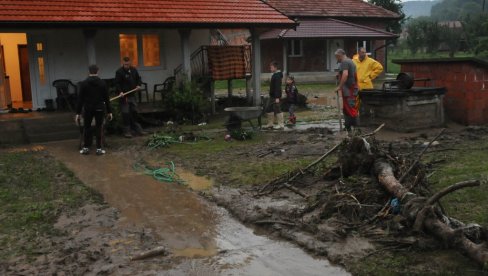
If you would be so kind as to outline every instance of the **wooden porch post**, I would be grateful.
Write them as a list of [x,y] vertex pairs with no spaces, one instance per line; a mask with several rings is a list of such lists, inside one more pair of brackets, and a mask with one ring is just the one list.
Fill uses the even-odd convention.
[[283,40],[283,72],[286,76],[287,75],[289,74],[288,65],[288,41],[284,39]]
[[261,103],[261,49],[260,38],[258,33],[255,28],[251,29],[252,47],[252,67],[253,87],[254,91],[253,100],[254,106],[259,106]]
[[185,74],[188,80],[191,81],[191,55],[189,41],[191,33],[191,29],[181,29],[179,31],[181,42],[182,62],[183,67],[183,71]]
[[86,49],[87,53],[88,63],[90,65],[96,64],[96,53],[95,38],[97,31],[98,30],[91,29],[89,30],[84,30],[83,32],[85,39]]

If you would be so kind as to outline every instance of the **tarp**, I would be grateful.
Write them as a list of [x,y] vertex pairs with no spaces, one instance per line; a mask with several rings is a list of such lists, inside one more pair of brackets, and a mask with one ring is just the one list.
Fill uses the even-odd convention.
[[244,46],[209,46],[207,49],[210,74],[214,80],[244,79],[248,70],[249,58],[249,49]]

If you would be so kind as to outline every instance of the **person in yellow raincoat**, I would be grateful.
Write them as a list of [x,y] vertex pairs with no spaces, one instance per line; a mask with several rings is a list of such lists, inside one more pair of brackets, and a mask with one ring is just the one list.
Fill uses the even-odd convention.
[[[358,49],[358,54],[353,57],[353,61],[356,66],[357,70],[358,81],[359,91],[366,89],[374,89],[373,81],[382,73],[384,69],[381,63],[370,57],[368,57],[367,53],[366,48],[362,47]],[[356,109],[360,109],[361,102],[359,94],[356,103]]]
[[359,90],[370,89],[374,89],[373,82],[383,71],[383,66],[377,61],[370,57],[368,57],[366,49],[363,47],[358,50],[358,54],[354,56],[353,60],[355,64],[357,69],[358,80]]

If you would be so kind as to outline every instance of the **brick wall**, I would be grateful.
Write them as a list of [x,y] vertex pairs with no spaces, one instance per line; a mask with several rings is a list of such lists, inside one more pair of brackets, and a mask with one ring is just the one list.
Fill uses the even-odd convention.
[[[444,104],[446,115],[452,120],[459,123],[467,125],[477,125],[488,124],[488,62],[482,62],[472,59],[452,59],[451,61],[447,60],[419,61],[397,61],[401,66],[401,72],[412,72],[415,78],[432,78],[435,82],[435,86],[442,86],[446,87],[448,91],[444,99]],[[423,82],[417,82],[415,86],[424,86]]]

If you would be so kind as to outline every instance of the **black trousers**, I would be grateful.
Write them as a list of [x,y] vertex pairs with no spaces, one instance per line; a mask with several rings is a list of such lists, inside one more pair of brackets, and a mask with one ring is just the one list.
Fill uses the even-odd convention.
[[91,133],[92,123],[93,119],[95,119],[95,125],[96,145],[97,149],[102,147],[103,128],[102,130],[105,112],[102,110],[90,110],[86,109],[84,112],[84,147],[90,147],[92,143],[92,131]]

